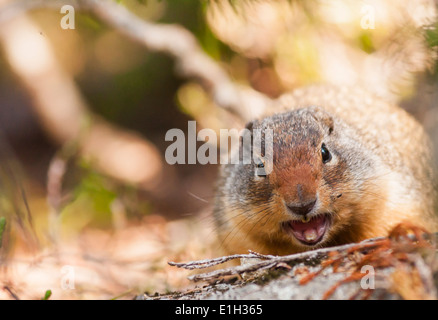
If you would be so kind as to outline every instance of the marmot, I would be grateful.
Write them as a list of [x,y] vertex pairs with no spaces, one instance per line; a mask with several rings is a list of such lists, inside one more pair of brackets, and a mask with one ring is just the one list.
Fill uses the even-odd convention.
[[282,96],[276,100],[275,106],[264,116],[249,123],[247,129],[273,130],[272,171],[267,174],[260,174],[258,169],[267,164],[257,161],[222,165],[214,205],[214,215],[222,245],[228,253],[246,253],[250,250],[266,254],[285,255],[321,247],[357,242],[369,238],[386,235],[396,225],[404,221],[416,224],[431,231],[436,231],[437,223],[434,210],[435,193],[433,183],[433,167],[428,139],[421,125],[401,108],[374,97],[367,92],[358,88],[341,88],[325,85],[318,85],[304,88]]

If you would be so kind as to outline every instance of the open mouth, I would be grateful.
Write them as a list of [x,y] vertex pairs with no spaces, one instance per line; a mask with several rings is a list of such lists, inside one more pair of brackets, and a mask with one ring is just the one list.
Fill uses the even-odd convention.
[[306,245],[314,245],[320,242],[328,229],[330,225],[330,218],[328,214],[322,214],[311,218],[309,221],[301,220],[290,220],[283,223],[283,227],[285,231],[291,234],[298,240],[302,243]]

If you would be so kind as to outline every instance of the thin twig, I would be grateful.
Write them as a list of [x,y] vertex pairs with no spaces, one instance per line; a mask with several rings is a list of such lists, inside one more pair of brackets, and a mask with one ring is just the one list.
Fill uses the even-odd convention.
[[[201,269],[206,268],[225,263],[225,262],[236,259],[247,258],[260,258],[264,256],[256,253],[251,253],[249,254],[239,254],[227,256],[211,259],[207,259],[195,261],[187,262],[189,263],[184,263],[168,262],[169,265],[190,270],[195,269]],[[273,257],[275,256],[270,256]]]
[[3,289],[9,293],[11,297],[15,300],[20,300],[20,299],[12,290],[12,289],[7,286],[4,286]]

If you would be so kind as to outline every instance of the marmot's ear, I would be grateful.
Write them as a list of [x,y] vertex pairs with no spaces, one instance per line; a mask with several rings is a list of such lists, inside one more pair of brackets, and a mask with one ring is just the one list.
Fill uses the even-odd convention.
[[243,150],[249,150],[249,151],[252,156],[253,148],[253,133],[254,121],[251,121],[246,124],[244,129],[241,130],[239,138],[239,155],[240,161],[243,161]]
[[252,138],[253,133],[254,121],[251,121],[246,124],[244,129],[241,131],[239,139],[240,139],[240,144],[244,143],[243,142],[243,140],[250,139],[249,141],[252,145],[252,141],[253,137]]
[[244,137],[249,136],[252,140],[254,126],[255,126],[257,121],[255,120],[248,122],[245,126],[245,128],[241,131],[240,138],[242,139]]
[[334,122],[333,118],[330,114],[320,107],[314,106],[308,108],[311,112],[312,116],[325,128],[327,129],[328,134],[332,134],[334,127]]

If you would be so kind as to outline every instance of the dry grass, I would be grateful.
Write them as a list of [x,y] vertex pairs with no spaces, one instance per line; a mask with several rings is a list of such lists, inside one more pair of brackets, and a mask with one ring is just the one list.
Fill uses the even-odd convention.
[[[52,291],[51,299],[131,299],[136,295],[146,291],[150,293],[167,291],[184,288],[188,283],[186,271],[170,267],[168,261],[192,260],[212,256],[211,245],[214,241],[214,234],[201,219],[190,219],[169,221],[157,215],[150,215],[137,224],[131,224],[121,230],[106,231],[94,229],[86,229],[75,239],[63,241],[56,246],[47,247],[36,253],[30,253],[17,249],[12,257],[0,272],[0,299],[42,299],[47,289]],[[74,284],[74,288],[68,286]]]

